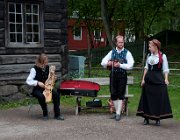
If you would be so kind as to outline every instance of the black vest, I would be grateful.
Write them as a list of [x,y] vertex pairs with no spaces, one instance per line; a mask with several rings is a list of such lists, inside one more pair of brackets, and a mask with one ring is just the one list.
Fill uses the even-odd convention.
[[[35,80],[45,83],[46,79],[47,80],[49,73],[49,66],[47,66],[43,69],[39,67],[38,68],[35,64],[34,68],[36,72],[36,75],[34,79]],[[40,87],[38,86],[35,87],[33,88],[36,89],[38,88],[39,89],[45,90]]]
[[[126,65],[127,62],[126,57],[128,50],[124,48],[124,50],[119,53],[114,49],[112,51],[111,59],[114,60],[118,60],[121,64],[125,63]],[[121,68],[114,68],[114,71],[119,72],[125,74],[126,74],[126,70]]]

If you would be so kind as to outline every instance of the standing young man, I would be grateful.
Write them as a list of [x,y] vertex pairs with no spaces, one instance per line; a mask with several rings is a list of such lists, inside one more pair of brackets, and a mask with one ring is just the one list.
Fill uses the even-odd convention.
[[117,35],[115,39],[116,48],[113,48],[102,60],[101,65],[106,68],[108,67],[112,67],[109,69],[111,70],[110,77],[110,87],[111,99],[113,102],[116,112],[117,113],[110,118],[117,120],[115,121],[119,121],[121,119],[121,115],[122,101],[124,98],[126,88],[127,80],[127,72],[125,71],[132,69],[134,64],[134,60],[132,55],[131,52],[124,48],[124,36],[120,35]]

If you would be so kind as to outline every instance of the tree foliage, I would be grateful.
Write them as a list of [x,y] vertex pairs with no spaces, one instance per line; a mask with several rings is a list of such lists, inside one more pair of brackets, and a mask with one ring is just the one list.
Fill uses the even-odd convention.
[[[114,29],[113,28],[115,23],[121,20],[125,22],[126,29],[133,35],[135,35],[137,41],[138,40],[144,39],[144,35],[145,36],[152,33],[153,34],[165,29],[180,30],[180,0],[82,0],[68,0],[69,5],[68,6],[69,15],[71,15],[72,11],[76,11],[75,10],[79,11],[79,19],[84,18],[93,20],[94,19],[98,19],[96,18],[102,17],[104,22],[104,27],[105,27],[107,34],[111,35],[113,30],[116,30]],[[106,10],[105,11],[104,15],[102,15],[102,9]],[[106,3],[104,5],[104,7],[102,3]],[[107,25],[109,29],[106,29]]]

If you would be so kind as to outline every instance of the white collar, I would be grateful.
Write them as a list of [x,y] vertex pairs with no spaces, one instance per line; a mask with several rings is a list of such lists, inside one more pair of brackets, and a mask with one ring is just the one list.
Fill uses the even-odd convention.
[[124,50],[124,46],[120,51],[116,46],[116,51],[119,53],[123,51]]

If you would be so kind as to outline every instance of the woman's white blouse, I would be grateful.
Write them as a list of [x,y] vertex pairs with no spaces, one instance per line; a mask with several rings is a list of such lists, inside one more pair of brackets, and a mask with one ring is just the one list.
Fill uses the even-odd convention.
[[[151,55],[147,58],[146,62],[145,69],[148,69],[148,64],[153,65],[157,64],[159,61],[159,55],[157,54],[155,55],[151,53]],[[165,54],[163,54],[162,59],[163,59],[162,62],[162,69],[163,73],[169,73],[169,70],[167,58]]]

